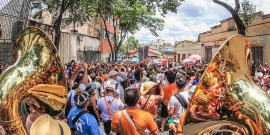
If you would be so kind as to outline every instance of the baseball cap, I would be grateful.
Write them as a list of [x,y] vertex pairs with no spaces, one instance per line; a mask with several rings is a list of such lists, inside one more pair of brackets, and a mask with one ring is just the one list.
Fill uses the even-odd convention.
[[109,73],[110,78],[112,76],[118,75],[118,72],[114,70],[111,70]]
[[50,116],[48,114],[44,114],[36,119],[32,125],[30,131],[31,134],[36,135],[71,135],[71,132],[69,126],[64,122],[59,120],[55,120]]

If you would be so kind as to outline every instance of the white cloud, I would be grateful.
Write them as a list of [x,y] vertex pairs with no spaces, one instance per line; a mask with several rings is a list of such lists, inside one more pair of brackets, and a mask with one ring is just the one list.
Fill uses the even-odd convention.
[[[134,34],[135,37],[141,42],[149,42],[153,40],[159,39],[163,39],[167,42],[175,43],[175,41],[190,40],[197,40],[199,33],[210,30],[210,26],[211,27],[220,23],[219,21],[228,18],[232,16],[226,9],[219,5],[214,3],[212,0],[186,0],[178,9],[178,14],[172,13],[167,14],[165,18],[164,29],[158,32],[159,37],[155,37],[151,35],[150,31],[144,28]],[[266,14],[270,13],[269,5],[270,7],[270,0],[253,0],[249,1],[256,6],[257,11],[262,11]],[[234,8],[234,0],[222,0],[230,4]],[[156,15],[159,17],[161,15]]]

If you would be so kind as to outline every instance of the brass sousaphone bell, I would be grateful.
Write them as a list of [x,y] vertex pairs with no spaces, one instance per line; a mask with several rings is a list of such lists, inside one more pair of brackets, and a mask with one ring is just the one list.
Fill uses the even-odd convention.
[[27,104],[36,111],[42,114],[48,114],[54,117],[60,115],[64,110],[66,104],[67,90],[66,75],[58,53],[52,42],[46,34],[41,30],[35,27],[29,27],[20,32],[14,44],[12,64],[0,77],[0,121],[7,132],[7,134],[15,134],[22,135],[27,134],[25,126],[25,104]]
[[186,113],[184,130],[184,135],[238,135],[270,135],[270,99],[266,92],[264,91],[254,83],[252,77],[250,76],[251,70],[252,59],[250,46],[246,38],[241,35],[235,35],[226,41],[220,48],[209,64],[200,80],[200,81],[191,100]]

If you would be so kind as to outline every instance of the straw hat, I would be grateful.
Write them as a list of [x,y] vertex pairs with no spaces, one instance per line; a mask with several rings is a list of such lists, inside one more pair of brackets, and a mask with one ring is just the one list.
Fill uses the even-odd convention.
[[107,90],[111,90],[114,91],[115,90],[114,85],[112,85],[108,84],[105,89]]
[[109,73],[110,78],[111,77],[119,74],[118,73],[118,72],[114,70],[111,70]]
[[31,127],[30,132],[31,134],[36,135],[71,135],[71,132],[69,126],[64,122],[59,120],[55,120],[50,116],[48,114],[44,114],[35,120]]
[[152,88],[157,84],[151,81],[146,81],[148,82],[145,82],[141,85],[140,90],[141,94],[144,95]]

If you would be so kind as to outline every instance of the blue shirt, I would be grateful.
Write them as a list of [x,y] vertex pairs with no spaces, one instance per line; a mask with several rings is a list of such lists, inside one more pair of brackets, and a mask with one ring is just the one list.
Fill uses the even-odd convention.
[[83,110],[76,107],[75,107],[71,109],[68,115],[68,123],[70,127],[71,128],[76,129],[76,134],[79,135],[100,135],[100,132],[98,124],[94,116],[93,116],[89,113],[87,113],[81,116],[75,124],[76,125],[73,125],[72,120]]
[[96,108],[100,110],[101,110],[102,114],[101,112],[101,117],[103,122],[108,122],[106,121],[111,120],[114,114],[117,110],[121,110],[125,107],[124,106],[120,99],[115,98],[111,96],[105,96],[108,107],[110,107],[110,117],[109,119],[108,109],[105,102],[104,97],[102,97],[99,99],[98,99]]

